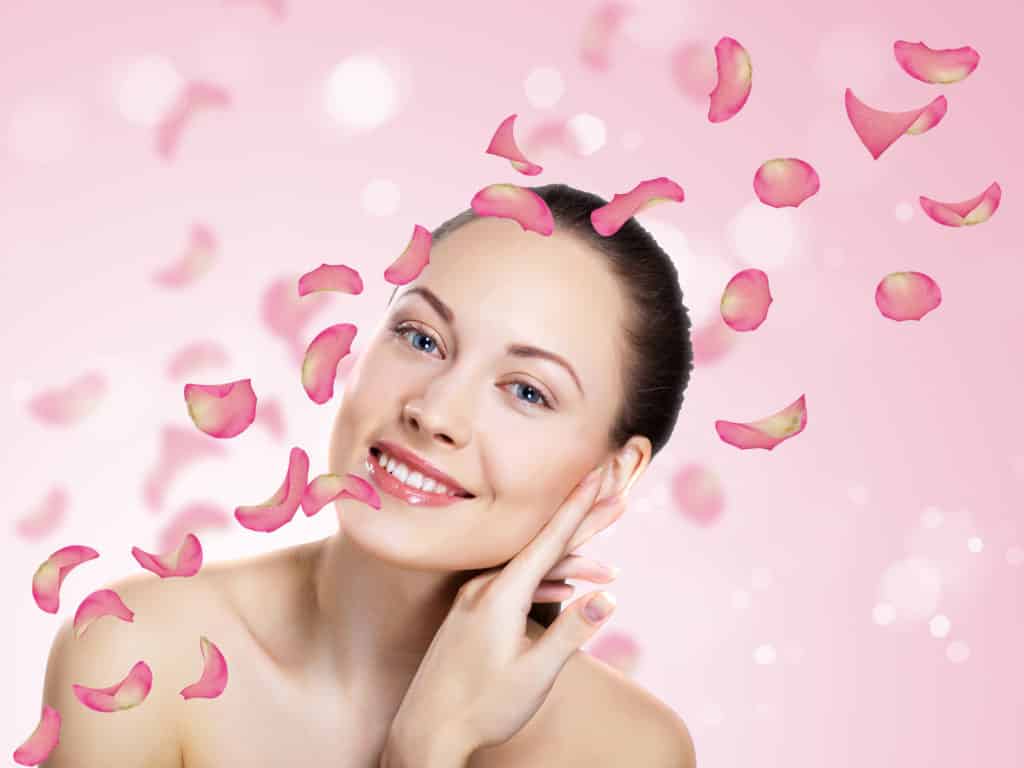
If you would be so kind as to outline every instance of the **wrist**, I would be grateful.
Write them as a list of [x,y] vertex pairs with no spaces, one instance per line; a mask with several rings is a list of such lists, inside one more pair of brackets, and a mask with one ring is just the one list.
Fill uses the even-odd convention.
[[379,768],[466,768],[473,750],[461,740],[441,730],[435,730],[428,734],[420,735],[400,734],[394,731],[389,732],[381,758]]

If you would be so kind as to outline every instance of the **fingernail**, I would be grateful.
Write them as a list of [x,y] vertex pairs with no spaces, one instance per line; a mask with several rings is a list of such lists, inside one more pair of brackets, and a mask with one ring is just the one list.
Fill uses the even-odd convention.
[[614,595],[606,592],[599,592],[595,597],[588,601],[584,608],[584,614],[587,619],[594,623],[600,622],[610,614],[616,605]]

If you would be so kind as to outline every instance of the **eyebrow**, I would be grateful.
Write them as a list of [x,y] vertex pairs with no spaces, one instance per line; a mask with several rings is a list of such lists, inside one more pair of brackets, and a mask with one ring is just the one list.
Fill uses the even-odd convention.
[[[585,394],[579,378],[571,365],[566,359],[555,353],[532,345],[513,343],[506,346],[506,354],[523,358],[539,358],[548,360],[561,366],[569,373],[581,395],[585,400]],[[424,286],[417,286],[408,290],[398,297],[398,300],[413,295],[418,295],[425,299],[438,314],[450,325],[455,325],[455,315],[451,308],[444,302],[431,290]]]

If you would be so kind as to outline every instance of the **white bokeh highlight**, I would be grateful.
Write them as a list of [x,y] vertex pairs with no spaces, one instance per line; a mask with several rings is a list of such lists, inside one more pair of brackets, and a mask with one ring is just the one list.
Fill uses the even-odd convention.
[[953,641],[946,647],[946,655],[949,660],[954,663],[962,663],[968,660],[970,654],[970,650],[966,643],[959,641]]
[[184,83],[184,79],[168,59],[158,55],[147,55],[129,62],[116,64],[113,79],[114,98],[118,113],[131,123],[143,126],[154,126],[160,121],[176,100]]
[[932,636],[938,638],[942,638],[947,636],[951,627],[951,622],[944,614],[938,614],[929,619],[929,631]]
[[799,261],[802,238],[799,211],[793,207],[774,208],[754,199],[746,204],[732,217],[727,225],[728,239],[734,256],[739,264],[766,269],[775,268],[793,264]]
[[523,86],[526,99],[531,106],[537,109],[548,109],[556,105],[563,95],[565,90],[564,80],[559,70],[553,67],[545,66],[533,67],[524,80]]
[[925,619],[934,613],[942,593],[942,577],[938,568],[932,563],[924,559],[911,557],[894,563],[885,571],[882,577],[880,587],[881,598],[893,607],[897,619],[909,621]]
[[583,156],[592,155],[604,146],[607,140],[607,131],[604,121],[595,115],[588,113],[580,113],[569,119],[566,124],[567,131],[576,151]]
[[753,654],[754,662],[760,665],[770,665],[776,663],[777,655],[775,647],[771,644],[762,644],[756,648]]
[[390,119],[397,112],[398,98],[396,78],[390,69],[376,56],[365,54],[356,54],[341,61],[333,70],[325,82],[324,99],[325,108],[329,116],[346,127],[364,130],[375,128]]
[[898,222],[909,222],[913,215],[913,208],[909,202],[902,201],[895,206],[894,215]]

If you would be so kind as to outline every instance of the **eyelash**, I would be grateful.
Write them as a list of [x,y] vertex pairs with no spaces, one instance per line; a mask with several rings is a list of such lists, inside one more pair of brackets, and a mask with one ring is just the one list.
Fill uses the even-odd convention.
[[[434,340],[436,345],[436,341],[432,335],[424,331],[414,324],[407,321],[402,321],[391,327],[391,331],[394,336],[399,337],[403,336],[411,331],[418,333]],[[532,403],[526,400],[519,400],[527,405],[536,408],[545,408],[550,410],[554,410],[548,397],[542,392],[540,388],[524,380],[517,380],[509,383],[514,384],[521,384],[536,390],[544,404]],[[430,354],[421,350],[415,350],[426,354]]]

